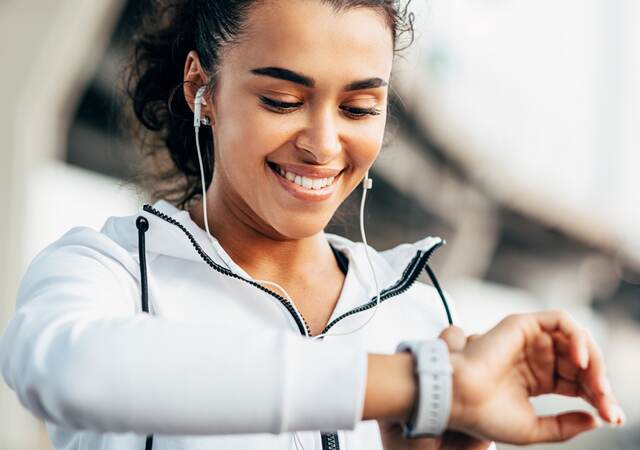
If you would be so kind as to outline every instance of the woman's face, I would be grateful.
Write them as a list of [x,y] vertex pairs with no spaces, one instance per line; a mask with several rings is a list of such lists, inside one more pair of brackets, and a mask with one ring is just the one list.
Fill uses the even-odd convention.
[[357,187],[376,158],[381,147],[386,119],[387,92],[393,57],[392,34],[380,12],[370,8],[352,8],[338,12],[318,1],[273,0],[259,3],[250,11],[246,37],[223,53],[216,89],[211,98],[215,143],[215,172],[209,195],[222,196],[234,217],[240,218],[259,232],[275,239],[299,239],[313,235],[322,230],[351,191]]

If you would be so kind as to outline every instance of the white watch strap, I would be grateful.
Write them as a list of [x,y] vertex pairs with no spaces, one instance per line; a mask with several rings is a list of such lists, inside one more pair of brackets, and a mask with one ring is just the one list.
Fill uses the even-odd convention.
[[411,351],[415,358],[415,369],[419,381],[417,398],[413,414],[410,420],[404,427],[404,435],[409,438],[428,437],[440,436],[445,431],[450,416],[452,396],[452,367],[449,360],[449,351],[446,343],[440,339],[401,342],[396,351]]

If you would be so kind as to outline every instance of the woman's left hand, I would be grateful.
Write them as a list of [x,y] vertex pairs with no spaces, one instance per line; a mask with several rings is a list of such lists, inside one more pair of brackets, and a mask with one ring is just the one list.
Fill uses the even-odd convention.
[[[378,424],[380,431],[384,450],[487,450],[490,446],[492,441],[481,440],[460,432],[448,430],[441,436],[437,438],[424,438],[410,439],[403,437],[402,424],[387,420],[378,420]],[[449,327],[440,334],[439,338],[446,342],[450,352],[456,352],[464,349],[466,342],[466,337],[463,331],[457,327]]]
[[465,434],[454,431],[447,431],[441,436],[437,438],[426,438],[408,439],[403,436],[402,427],[400,424],[389,421],[378,420],[384,450],[487,450],[491,444],[491,441],[480,440]]

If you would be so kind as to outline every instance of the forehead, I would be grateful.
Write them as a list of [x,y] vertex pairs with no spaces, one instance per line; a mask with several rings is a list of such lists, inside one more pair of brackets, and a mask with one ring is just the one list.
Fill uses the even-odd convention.
[[348,8],[338,11],[318,0],[271,0],[257,3],[249,12],[245,37],[225,54],[225,67],[229,63],[235,71],[247,71],[255,67],[272,66],[284,67],[314,77],[318,82],[319,87],[324,83],[346,83],[354,79],[376,76],[388,80],[393,60],[392,31],[388,28],[385,18],[380,10],[364,7]]

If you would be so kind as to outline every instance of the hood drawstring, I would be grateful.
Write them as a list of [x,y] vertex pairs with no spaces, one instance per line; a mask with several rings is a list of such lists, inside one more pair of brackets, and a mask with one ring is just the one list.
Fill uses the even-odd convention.
[[[136,221],[136,226],[138,230],[138,243],[140,267],[141,297],[142,312],[149,314],[147,276],[146,257],[145,242],[145,234],[149,227],[149,223],[147,219],[140,215]],[[432,283],[439,295],[445,309],[449,325],[453,325],[453,321],[445,295],[434,273],[429,264],[425,264],[424,268]],[[153,433],[146,438],[145,450],[152,450],[153,446]]]
[[425,270],[429,277],[433,285],[436,289],[441,299],[445,309],[447,317],[448,322],[450,326],[453,325],[453,321],[446,298],[442,289],[433,271],[430,267],[429,264],[425,264]]
[[[147,219],[141,216],[139,216],[136,221],[136,226],[138,230],[138,243],[140,267],[141,299],[142,312],[149,314],[147,274],[146,260],[145,239],[145,233],[149,228],[149,223]],[[145,450],[152,450],[153,446],[153,433],[146,438]]]

